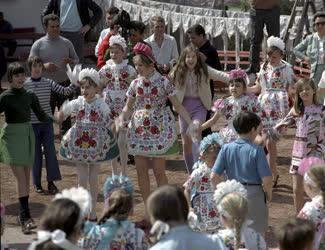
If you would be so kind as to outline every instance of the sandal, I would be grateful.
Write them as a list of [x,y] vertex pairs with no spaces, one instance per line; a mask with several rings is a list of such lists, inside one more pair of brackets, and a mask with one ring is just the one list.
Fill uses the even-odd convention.
[[275,188],[277,186],[279,178],[279,174],[277,174],[275,178],[273,180],[273,186],[271,187]]

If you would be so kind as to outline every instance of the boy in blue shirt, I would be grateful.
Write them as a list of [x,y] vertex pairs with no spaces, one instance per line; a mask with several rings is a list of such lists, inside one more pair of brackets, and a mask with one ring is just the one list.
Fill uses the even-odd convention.
[[250,226],[261,234],[265,233],[268,225],[268,209],[266,205],[266,201],[270,202],[272,195],[272,175],[264,151],[262,147],[253,143],[256,136],[261,132],[262,126],[260,117],[251,112],[241,112],[234,118],[233,125],[240,138],[231,143],[226,144],[222,147],[212,170],[211,179],[213,185],[215,185],[222,181],[221,176],[225,173],[229,180],[234,179],[244,185],[247,190],[248,194],[249,211],[248,216],[253,222]]

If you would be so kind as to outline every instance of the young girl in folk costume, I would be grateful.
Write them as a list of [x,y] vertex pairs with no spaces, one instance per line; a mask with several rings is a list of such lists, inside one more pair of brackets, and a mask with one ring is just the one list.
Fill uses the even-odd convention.
[[5,123],[0,132],[0,161],[10,167],[16,179],[17,191],[20,206],[18,220],[21,225],[24,234],[29,234],[36,226],[30,214],[29,205],[29,194],[30,172],[34,160],[35,138],[33,130],[30,122],[31,110],[33,110],[38,119],[43,122],[52,122],[52,119],[42,110],[37,97],[34,93],[26,91],[23,87],[25,80],[25,71],[23,66],[18,63],[13,63],[8,66],[7,74],[10,87],[8,90],[3,92],[0,96],[0,113],[5,113]]
[[[99,73],[103,81],[105,87],[103,91],[105,101],[110,108],[111,112],[111,118],[116,119],[121,113],[126,101],[126,93],[130,84],[132,80],[136,78],[136,71],[132,66],[128,64],[128,60],[123,59],[125,55],[127,47],[125,40],[120,35],[116,35],[111,37],[109,41],[110,49],[110,57],[111,57],[101,69]],[[120,153],[120,157],[122,169],[122,174],[126,176],[126,170],[128,157],[127,146],[127,123],[125,123],[125,126],[119,130],[118,139],[118,144]]]
[[85,249],[127,249],[144,250],[149,248],[146,236],[141,229],[135,228],[135,224],[131,222],[128,218],[132,212],[133,208],[133,182],[127,177],[114,175],[114,176],[107,178],[103,188],[105,200],[105,205],[102,216],[99,220],[98,224],[91,222],[86,222],[83,231],[83,235],[79,243]]
[[[252,87],[248,88],[248,92],[260,93],[258,101],[259,100],[262,110],[264,110],[266,114],[267,120],[265,120],[263,125],[264,129],[270,129],[286,116],[289,111],[289,102],[287,90],[294,85],[294,73],[291,66],[286,62],[282,60],[285,50],[285,44],[280,38],[271,36],[267,41],[267,49],[268,59],[263,65],[259,73],[256,85]],[[272,139],[268,138],[266,141],[266,145],[268,150],[268,159],[271,170],[272,171],[274,186],[276,186],[279,177],[276,166],[277,154],[277,149],[276,144]]]
[[248,212],[248,203],[246,199],[247,195],[247,191],[242,184],[234,180],[228,181],[217,184],[217,188],[214,195],[214,199],[222,222],[227,229],[219,230],[217,234],[224,240],[226,247],[230,250],[244,248],[251,250],[258,250],[267,249],[266,244],[262,236],[251,228],[249,226],[251,222],[247,220]]
[[313,165],[304,175],[304,184],[305,190],[307,194],[312,200],[306,203],[300,212],[299,211],[298,217],[305,219],[312,220],[316,227],[316,233],[314,241],[314,249],[325,249],[325,162],[321,165]]
[[56,195],[54,200],[45,210],[41,220],[41,230],[37,232],[37,240],[35,241],[29,246],[28,250],[44,250],[48,249],[59,250],[81,250],[81,248],[77,247],[77,242],[81,234],[85,215],[89,212],[91,204],[91,200],[89,192],[81,187],[77,188],[66,189],[62,191],[62,193]]
[[[202,59],[197,48],[192,45],[190,45],[183,50],[177,63],[170,74],[171,81],[173,82],[177,90],[177,97],[190,115],[191,118],[198,127],[201,124],[205,121],[207,112],[211,107],[212,94],[210,87],[210,79],[224,82],[228,82],[229,80],[228,74],[221,72],[210,67],[205,64]],[[192,171],[193,163],[198,160],[199,152],[199,144],[202,136],[197,133],[193,138],[194,142],[192,142],[191,136],[186,135],[188,125],[181,116],[179,117],[180,131],[182,137],[183,149],[183,155],[189,175]]]
[[238,135],[233,126],[233,120],[235,116],[241,112],[245,112],[250,111],[255,113],[259,115],[262,119],[265,118],[265,114],[262,110],[258,101],[255,95],[249,94],[246,93],[247,85],[247,80],[248,78],[244,70],[240,69],[230,70],[229,76],[230,78],[229,85],[229,89],[231,96],[225,99],[218,99],[213,105],[212,109],[215,113],[212,118],[207,121],[201,125],[200,129],[205,131],[205,129],[213,126],[221,116],[225,117],[227,121],[227,125],[219,131],[219,134],[222,138],[225,143],[231,142],[237,139]]
[[325,106],[317,104],[316,91],[316,87],[312,80],[302,79],[296,83],[296,89],[295,102],[294,106],[286,117],[275,126],[276,131],[283,133],[282,129],[296,124],[296,135],[293,146],[291,167],[290,168],[290,172],[293,177],[293,186],[295,206],[296,212],[298,213],[302,207],[304,202],[303,195],[303,177],[298,174],[298,168],[303,158],[313,156],[317,157],[325,161]]
[[197,222],[189,225],[195,230],[209,232],[214,232],[221,227],[215,203],[213,197],[214,189],[210,181],[211,169],[212,168],[223,143],[222,139],[219,137],[218,133],[214,133],[209,135],[202,140],[200,144],[200,160],[197,162],[198,168],[194,169],[190,177],[184,185],[184,193],[188,201],[190,206],[197,217]]
[[193,231],[188,225],[188,219],[189,209],[187,201],[182,189],[174,185],[166,185],[161,187],[160,187],[152,193],[149,197],[146,205],[152,226],[150,233],[155,235],[158,241],[154,246],[149,249],[154,250],[187,250],[210,249],[215,249],[222,250],[226,249],[221,239],[218,235],[208,234]]
[[155,59],[151,49],[148,45],[141,43],[137,43],[134,48],[135,53],[134,62],[139,75],[137,79],[133,80],[127,92],[127,101],[119,120],[120,120],[119,127],[124,127],[123,123],[128,120],[133,112],[129,125],[128,136],[128,149],[130,154],[135,156],[135,162],[137,173],[139,186],[144,202],[150,193],[150,189],[149,168],[153,168],[154,173],[158,186],[165,185],[168,181],[165,172],[165,157],[171,155],[176,154],[178,150],[176,124],[170,108],[166,106],[166,99],[170,100],[178,113],[183,117],[188,124],[191,124],[190,128],[194,128],[190,117],[184,108],[178,101],[176,97],[176,90],[169,80],[156,71],[155,66]]
[[[100,84],[100,76],[96,70],[87,68],[82,70],[79,74],[79,79],[82,96],[65,104],[59,113],[58,116],[61,121],[72,113],[76,113],[76,122],[64,136],[61,142],[60,155],[65,159],[75,162],[76,164],[78,180],[78,185],[86,188],[89,180],[90,193],[92,198],[92,210],[89,219],[96,220],[96,207],[98,191],[98,183],[99,163],[105,161],[112,160],[113,172],[117,172],[117,158],[119,154],[116,139],[111,130],[111,126],[114,125],[113,121],[110,117],[110,109],[103,99],[97,95]],[[76,79],[71,79],[72,83]]]

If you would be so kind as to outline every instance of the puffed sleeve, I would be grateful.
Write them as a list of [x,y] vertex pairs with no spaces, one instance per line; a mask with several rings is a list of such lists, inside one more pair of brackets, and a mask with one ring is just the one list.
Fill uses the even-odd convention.
[[96,249],[96,248],[100,241],[104,240],[100,231],[100,227],[96,224],[92,222],[88,221],[87,220],[84,224],[83,232],[82,233],[82,237],[79,239],[78,244],[82,249]]
[[168,97],[173,96],[177,95],[176,94],[176,90],[175,86],[170,82],[172,81],[169,81],[167,77],[163,76],[163,85],[165,92]]
[[127,91],[126,96],[129,98],[136,98],[136,87],[138,83],[138,81],[140,80],[136,79],[132,81]]

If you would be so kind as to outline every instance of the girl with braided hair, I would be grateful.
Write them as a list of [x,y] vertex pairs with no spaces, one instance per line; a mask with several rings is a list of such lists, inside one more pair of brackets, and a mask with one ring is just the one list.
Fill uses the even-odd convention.
[[242,184],[234,180],[228,181],[217,184],[217,188],[215,192],[214,197],[220,217],[221,221],[227,229],[219,230],[217,234],[223,239],[227,249],[231,250],[235,249],[244,248],[251,250],[258,250],[267,249],[266,244],[262,236],[253,229],[247,226],[251,225],[251,221],[247,219],[248,211],[248,203],[246,198],[247,192]]
[[306,203],[300,212],[299,211],[298,217],[309,220],[313,221],[316,227],[316,232],[314,240],[314,249],[324,249],[325,245],[325,237],[324,239],[325,231],[325,171],[325,164],[317,164],[312,166],[304,175],[304,183],[305,191],[312,200]]

